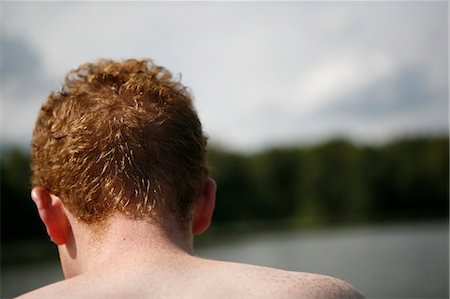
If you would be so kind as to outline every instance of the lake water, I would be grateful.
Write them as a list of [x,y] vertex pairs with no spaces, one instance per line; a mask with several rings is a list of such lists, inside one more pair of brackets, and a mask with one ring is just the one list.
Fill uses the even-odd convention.
[[[421,224],[387,225],[383,226],[279,233],[259,234],[229,243],[198,249],[195,254],[209,258],[270,266],[290,270],[320,273],[338,277],[349,282],[369,298],[449,298],[449,244],[448,223]],[[2,268],[2,298],[7,298],[63,278],[57,263],[52,263],[29,267]]]

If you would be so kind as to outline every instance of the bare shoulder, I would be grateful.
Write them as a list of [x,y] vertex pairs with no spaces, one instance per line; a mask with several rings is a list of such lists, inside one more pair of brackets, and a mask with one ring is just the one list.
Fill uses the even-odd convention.
[[92,290],[96,290],[92,286],[92,284],[81,276],[77,276],[72,278],[56,282],[22,295],[16,298],[24,299],[61,298],[86,298],[86,295],[93,295]]
[[338,299],[351,298],[360,299],[365,298],[362,294],[349,284],[342,280],[333,277],[311,273],[287,271],[273,268],[236,263],[218,262],[215,268],[223,269],[228,281],[232,282],[236,286],[241,286],[241,289],[246,291],[246,297],[265,298],[294,298],[317,299]]
[[291,288],[295,294],[296,291],[300,293],[304,292],[307,298],[318,298],[322,299],[335,298],[350,298],[361,299],[366,298],[361,293],[348,283],[340,279],[334,277],[309,273],[305,273],[291,272],[293,277],[291,284]]
[[104,298],[113,296],[116,294],[121,294],[123,293],[105,286],[106,284],[102,281],[103,279],[98,280],[92,279],[87,279],[83,276],[79,276],[60,281],[40,288],[17,297],[19,299],[39,299],[46,298],[50,299],[55,298]]
[[308,273],[287,271],[271,268],[244,264],[198,259],[193,262],[183,263],[184,267],[164,268],[165,267],[153,268],[147,267],[118,269],[107,274],[98,272],[88,275],[82,275],[52,284],[21,296],[22,299],[43,298],[141,298],[253,298],[337,299],[352,298],[358,299],[365,297],[346,282],[332,277]]
[[63,280],[40,288],[17,297],[18,299],[51,298],[64,298],[68,288],[70,289],[73,281],[77,282],[75,281],[77,280],[70,281],[69,284],[67,280]]

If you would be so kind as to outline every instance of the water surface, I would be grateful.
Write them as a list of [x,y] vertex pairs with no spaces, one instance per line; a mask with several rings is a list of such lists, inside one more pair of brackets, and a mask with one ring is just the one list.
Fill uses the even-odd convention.
[[[349,282],[364,293],[369,298],[448,298],[449,264],[449,239],[447,223],[388,225],[369,227],[289,232],[279,233],[262,233],[235,240],[230,243],[211,246],[197,249],[195,254],[208,258],[270,266],[289,270],[319,273],[338,277]],[[58,263],[48,263],[40,265],[2,268],[2,298],[11,297],[63,278]]]

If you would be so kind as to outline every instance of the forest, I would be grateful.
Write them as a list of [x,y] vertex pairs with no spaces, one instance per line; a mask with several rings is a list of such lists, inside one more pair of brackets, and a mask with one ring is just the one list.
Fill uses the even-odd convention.
[[[388,221],[408,221],[438,219],[448,219],[449,207],[449,143],[448,136],[434,137],[420,137],[399,139],[386,144],[375,146],[356,145],[344,139],[335,139],[318,145],[276,148],[249,154],[227,151],[210,145],[208,156],[211,175],[218,183],[217,200],[213,223],[213,227],[225,227],[238,224],[243,228],[259,223],[272,223],[284,227],[300,228],[368,223]],[[44,228],[39,219],[29,195],[30,189],[29,154],[18,148],[8,148],[1,151],[1,236],[3,244],[23,240],[46,238]]]

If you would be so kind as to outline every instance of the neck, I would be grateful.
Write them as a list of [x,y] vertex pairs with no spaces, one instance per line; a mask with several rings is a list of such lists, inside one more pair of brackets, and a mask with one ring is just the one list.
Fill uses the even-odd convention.
[[135,262],[145,262],[156,263],[160,261],[176,260],[175,256],[192,255],[192,235],[182,231],[175,219],[167,219],[162,223],[150,220],[133,220],[117,214],[109,220],[101,229],[93,229],[84,223],[74,222],[72,226],[73,237],[71,241],[59,247],[60,257],[64,275],[67,278],[117,264]]

